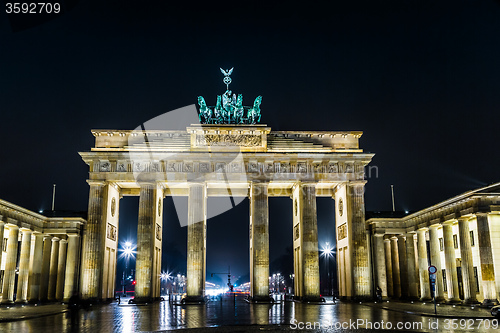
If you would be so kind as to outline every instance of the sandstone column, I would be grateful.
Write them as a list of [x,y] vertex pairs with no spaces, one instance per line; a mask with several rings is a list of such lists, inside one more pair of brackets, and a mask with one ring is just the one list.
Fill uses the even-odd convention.
[[393,296],[394,298],[394,282],[393,277],[392,262],[391,247],[390,238],[389,240],[388,238],[384,240],[385,258],[386,273],[387,281],[388,296],[392,298]]
[[9,304],[13,303],[14,299],[14,295],[15,275],[17,260],[18,239],[19,233],[19,227],[16,225],[9,225],[9,235],[7,243],[6,261],[5,266],[4,275],[1,304]]
[[372,299],[372,279],[370,265],[370,249],[368,241],[365,219],[364,192],[364,181],[349,182],[347,197],[348,195],[348,212],[351,218],[352,235],[352,261],[354,288],[354,297],[358,299]]
[[474,276],[472,252],[470,239],[469,218],[465,217],[460,217],[458,220],[459,231],[460,247],[461,258],[462,264],[462,274],[464,289],[464,302],[469,304],[473,303],[477,303],[476,292],[476,284]]
[[204,298],[205,284],[205,262],[206,240],[206,204],[207,196],[205,184],[190,184],[189,188],[188,207],[188,237],[187,260],[187,293],[186,302],[203,302]]
[[418,278],[415,259],[415,252],[414,233],[406,233],[406,257],[407,261],[408,283],[408,289],[409,299],[415,300],[418,299]]
[[497,294],[495,282],[494,264],[492,250],[489,221],[488,220],[488,215],[483,213],[476,213],[477,221],[477,225],[479,252],[481,265],[482,283],[484,300],[482,304],[489,306],[497,304]]
[[18,281],[16,299],[16,303],[25,303],[27,300],[28,280],[29,274],[29,266],[31,245],[31,241],[32,231],[28,229],[22,229],[22,239],[20,256]]
[[457,272],[455,251],[453,239],[453,235],[452,222],[445,222],[443,225],[443,234],[445,255],[446,277],[447,282],[448,300],[449,303],[460,303],[459,293]]
[[388,295],[387,292],[387,275],[386,268],[385,249],[384,245],[383,234],[374,234],[373,236],[374,242],[375,260],[377,275],[377,286],[381,288],[382,292],[382,299],[386,299]]
[[429,279],[428,266],[427,246],[426,241],[426,227],[417,231],[418,250],[419,266],[419,275],[421,291],[421,300],[425,301],[432,300],[431,295]]
[[409,296],[408,291],[408,269],[407,264],[406,247],[406,243],[404,235],[398,235],[397,237],[399,261],[400,272],[401,292],[401,298],[406,300]]
[[3,249],[4,235],[4,228],[5,224],[4,221],[0,221],[0,266],[2,262]]
[[43,302],[47,301],[48,293],[49,282],[50,266],[51,252],[52,244],[51,235],[44,235],[43,242],[43,248],[42,263],[41,272],[40,285],[39,300]]
[[268,202],[268,189],[267,184],[252,182],[250,190],[250,247],[251,251],[250,256],[250,268],[251,272],[250,277],[251,281],[250,286],[250,295],[253,301],[270,301],[269,292],[269,225]]
[[394,297],[397,298],[401,298],[401,288],[400,271],[400,267],[398,249],[397,238],[398,237],[394,236],[390,238],[391,250],[392,269],[393,277],[393,287]]
[[31,247],[31,253],[29,273],[28,286],[28,300],[30,303],[34,303],[38,302],[40,293],[40,287],[42,266],[43,254],[43,239],[44,235],[40,233],[36,232],[33,235],[33,239]]
[[57,277],[55,297],[56,300],[61,301],[63,300],[63,292],[65,280],[66,263],[67,253],[67,242],[65,239],[61,239],[59,247],[58,262],[57,273]]
[[317,221],[316,196],[315,189],[315,185],[310,183],[301,185],[302,199],[301,219],[302,225],[303,268],[304,294],[304,300],[314,300],[318,299],[320,294],[319,285],[319,265],[318,244]]
[[80,236],[77,234],[68,234],[67,257],[66,262],[66,266],[64,288],[64,296],[63,301],[67,302],[75,295],[76,291],[76,285],[78,262],[78,256],[80,240]]
[[59,251],[60,238],[56,237],[52,237],[52,245],[50,261],[49,275],[48,294],[48,301],[54,301],[55,299],[56,288],[58,267]]
[[82,300],[90,301],[99,299],[101,288],[103,267],[104,263],[104,238],[106,234],[105,216],[104,207],[106,202],[105,197],[107,196],[103,181],[88,181],[90,188],[89,195],[88,218],[83,235],[83,243],[81,260],[82,270],[81,274],[80,293]]
[[435,292],[436,302],[443,302],[445,299],[444,295],[443,278],[441,260],[439,241],[438,231],[439,225],[433,225],[429,227],[430,245],[430,256],[431,264],[437,268],[436,277]]
[[155,228],[154,224],[155,204],[155,195],[156,185],[153,183],[140,183],[140,189],[139,212],[138,223],[137,242],[136,277],[135,296],[134,300],[140,303],[145,302],[149,302],[153,300],[152,290],[154,247]]

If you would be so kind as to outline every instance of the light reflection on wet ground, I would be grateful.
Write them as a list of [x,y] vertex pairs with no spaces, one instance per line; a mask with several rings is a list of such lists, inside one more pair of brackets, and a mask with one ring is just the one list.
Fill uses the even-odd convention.
[[[235,302],[231,299],[209,303],[204,305],[177,306],[165,301],[143,306],[120,304],[100,305],[63,314],[21,321],[6,323],[0,323],[0,332],[48,332],[52,333],[65,332],[127,332],[150,331],[206,327],[244,325],[281,325],[282,329],[290,330],[295,327],[290,325],[291,321],[303,322],[306,329],[308,322],[322,324],[321,328],[330,331],[335,331],[334,323],[347,323],[361,319],[373,323],[386,323],[390,322],[394,330],[398,322],[411,324],[420,329],[402,330],[398,331],[414,331],[427,332],[431,331],[462,332],[468,332],[472,330],[444,330],[444,318],[439,319],[439,330],[430,329],[428,324],[438,319],[385,310],[351,303],[328,304],[323,305],[288,302],[271,305],[265,304],[248,304],[241,298],[237,298]],[[499,332],[500,330],[490,329],[490,332]],[[480,332],[489,332],[481,328]]]

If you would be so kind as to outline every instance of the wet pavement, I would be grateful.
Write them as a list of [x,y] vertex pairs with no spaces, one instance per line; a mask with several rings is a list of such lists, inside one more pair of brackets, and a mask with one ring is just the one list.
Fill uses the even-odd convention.
[[[230,298],[211,302],[205,305],[178,306],[167,301],[142,306],[130,305],[125,302],[106,305],[95,305],[86,309],[70,310],[64,313],[24,320],[0,323],[0,332],[93,332],[143,332],[185,329],[199,332],[212,330],[232,332],[259,331],[295,331],[308,328],[326,332],[341,331],[380,331],[453,332],[470,332],[474,330],[482,332],[500,332],[497,321],[493,321],[493,317],[486,319],[468,319],[434,318],[395,310],[404,310],[403,304],[386,305],[369,303],[365,304],[353,303],[304,304],[291,302],[283,302],[276,304],[247,304],[241,296],[234,300]],[[437,310],[454,312],[458,310],[447,310],[443,308]],[[66,311],[62,306],[59,311]],[[393,306],[393,310],[388,309]]]

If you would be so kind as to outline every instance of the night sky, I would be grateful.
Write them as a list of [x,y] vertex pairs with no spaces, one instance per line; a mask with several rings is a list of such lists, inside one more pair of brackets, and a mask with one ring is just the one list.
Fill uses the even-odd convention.
[[[77,152],[89,150],[95,142],[90,129],[133,129],[143,122],[171,110],[195,103],[198,95],[204,96],[208,104],[214,104],[216,95],[225,91],[219,67],[234,68],[232,91],[243,94],[247,105],[262,94],[262,121],[274,130],[360,130],[364,132],[360,143],[365,152],[376,153],[372,163],[379,171],[368,179],[365,198],[367,210],[391,210],[390,184],[395,184],[396,209],[415,211],[471,189],[499,181],[498,129],[500,102],[500,2],[491,0],[475,1],[342,1],[335,5],[325,1],[294,2],[238,1],[229,2],[111,1],[63,1],[65,13],[51,19],[7,16],[2,8],[0,15],[0,139],[0,198],[35,211],[50,209],[52,184],[57,184],[56,209],[86,210],[88,202],[87,167]],[[222,271],[230,264],[235,276],[248,275],[248,204],[247,199],[236,208],[208,222],[207,273]],[[175,271],[185,270],[184,256],[186,251],[186,228],[180,227],[170,198],[165,198],[164,266]],[[271,198],[270,206],[271,262],[276,261],[292,243],[291,200],[287,198]],[[135,238],[138,198],[128,197],[120,201],[120,239]],[[321,244],[333,238],[333,200],[321,198],[317,200]]]

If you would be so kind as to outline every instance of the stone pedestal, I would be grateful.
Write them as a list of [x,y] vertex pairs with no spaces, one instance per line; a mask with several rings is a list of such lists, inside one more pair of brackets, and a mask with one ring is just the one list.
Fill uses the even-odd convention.
[[397,298],[401,298],[401,288],[400,271],[400,267],[398,249],[397,238],[398,237],[394,236],[390,238],[391,250],[392,269],[393,279],[393,285],[394,297]]
[[76,287],[76,283],[78,267],[78,258],[80,243],[80,236],[76,234],[69,234],[68,237],[67,253],[66,266],[64,288],[64,292],[63,301],[68,302],[72,297],[77,295]]
[[59,246],[58,262],[57,273],[57,277],[55,297],[56,300],[61,301],[63,300],[63,292],[65,280],[66,261],[67,257],[67,242],[65,239],[61,239]]
[[431,265],[433,265],[437,268],[436,277],[435,294],[436,302],[440,302],[440,303],[445,301],[444,293],[443,278],[441,260],[439,241],[438,231],[439,225],[433,225],[429,227],[430,245],[430,253]]
[[206,245],[206,199],[207,201],[206,186],[203,184],[190,184],[189,188],[188,207],[188,238],[187,261],[187,295],[185,299],[187,303],[197,303],[204,302],[205,282],[205,267],[206,263],[205,259]]
[[477,220],[477,225],[479,252],[481,265],[482,283],[484,301],[483,302],[483,306],[490,306],[498,304],[495,280],[494,265],[490,231],[490,227],[487,214],[478,213],[476,214]]
[[394,287],[393,276],[392,261],[391,246],[390,239],[386,239],[384,240],[385,258],[386,274],[387,278],[387,283],[388,297],[394,297]]
[[268,195],[268,188],[266,183],[258,183],[252,182],[250,190],[250,295],[253,302],[271,302],[272,300],[269,294],[269,232]]
[[415,256],[415,250],[414,233],[406,233],[406,258],[407,262],[408,282],[408,292],[410,300],[416,300],[419,298],[418,293],[418,276],[416,267]]
[[381,288],[382,292],[382,298],[386,300],[388,296],[387,289],[387,276],[386,267],[385,250],[384,243],[383,234],[374,234],[373,237],[375,257],[375,261],[377,276],[377,286]]
[[458,219],[460,246],[461,259],[462,263],[462,277],[464,289],[464,303],[468,304],[472,304],[477,303],[476,290],[476,282],[474,277],[473,264],[472,252],[470,239],[469,218],[462,218],[462,217]]
[[432,299],[431,294],[429,276],[428,268],[429,266],[428,262],[426,238],[426,229],[419,229],[417,232],[418,252],[419,266],[419,274],[421,293],[421,301],[428,301]]
[[44,235],[40,233],[34,233],[33,236],[30,263],[28,285],[28,300],[30,303],[34,303],[38,302],[40,294],[41,274],[42,270],[43,252],[43,243]]
[[453,304],[460,303],[459,293],[457,272],[455,251],[453,239],[453,228],[451,222],[443,223],[443,235],[445,255],[446,275],[447,284],[448,298],[447,302]]
[[59,245],[60,239],[57,237],[52,237],[52,245],[50,261],[49,275],[48,294],[48,301],[52,301],[56,300],[55,295],[56,291],[57,277],[58,268],[59,250]]
[[9,235],[7,243],[7,247],[6,260],[4,274],[1,304],[10,304],[14,302],[14,295],[15,275],[17,260],[18,241],[19,231],[19,227],[15,225],[9,225]]
[[408,299],[409,295],[408,282],[408,270],[407,263],[406,248],[406,244],[405,237],[399,234],[397,237],[399,261],[400,272],[401,292],[401,299]]
[[28,229],[22,229],[22,235],[21,250],[19,264],[19,270],[17,290],[16,299],[16,303],[25,303],[27,300],[28,283],[29,271],[30,254],[31,246],[32,231]]

